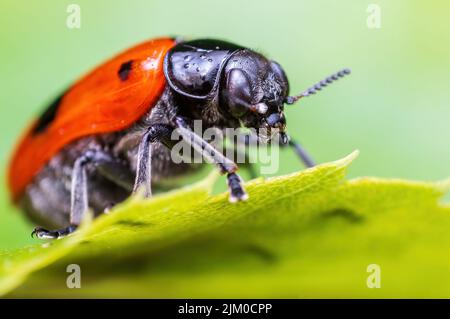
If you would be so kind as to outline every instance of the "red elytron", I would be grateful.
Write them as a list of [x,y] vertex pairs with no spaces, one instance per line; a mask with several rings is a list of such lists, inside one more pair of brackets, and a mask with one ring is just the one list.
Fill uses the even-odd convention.
[[[98,67],[84,77],[66,91],[60,99],[57,109],[50,119],[46,118],[45,129],[37,129],[40,121],[35,121],[27,131],[19,143],[13,155],[9,170],[8,183],[13,198],[16,202],[33,178],[49,160],[65,146],[82,137],[97,134],[119,131],[132,125],[152,108],[160,97],[166,85],[163,69],[163,62],[167,51],[175,45],[175,40],[168,38],[162,38],[146,42],[129,49]],[[127,66],[127,61],[133,61],[131,66],[132,70],[124,70],[122,77],[130,77],[123,81],[116,74],[122,65]]]

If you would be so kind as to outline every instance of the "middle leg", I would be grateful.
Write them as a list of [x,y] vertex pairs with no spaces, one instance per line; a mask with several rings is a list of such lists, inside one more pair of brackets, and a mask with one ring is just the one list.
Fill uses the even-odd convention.
[[248,196],[243,187],[243,181],[239,175],[236,172],[238,168],[237,164],[229,159],[193,131],[192,131],[182,118],[178,117],[176,121],[178,132],[186,143],[190,145],[208,161],[216,165],[222,174],[226,174],[229,191],[230,195],[229,199],[232,203],[239,201],[247,200]]
[[[230,195],[230,201],[233,202],[241,200],[246,200],[248,197],[242,186],[242,179],[235,173],[237,169],[237,165],[222,154],[206,141],[196,134],[185,125],[180,124],[178,127],[178,132],[186,143],[208,160],[218,166],[222,174],[227,174],[227,178]],[[145,197],[151,197],[152,193],[151,178],[151,170],[152,144],[156,142],[160,142],[170,149],[175,145],[177,141],[172,141],[171,136],[174,128],[169,125],[163,124],[157,124],[150,127],[144,135],[139,145],[136,177],[134,189],[134,193],[143,190]],[[179,123],[185,123],[180,119]]]

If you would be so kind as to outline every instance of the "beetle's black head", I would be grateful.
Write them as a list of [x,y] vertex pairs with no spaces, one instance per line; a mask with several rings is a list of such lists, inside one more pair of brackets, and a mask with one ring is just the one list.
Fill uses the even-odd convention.
[[279,64],[269,60],[263,56],[250,50],[242,50],[235,53],[228,61],[223,72],[223,78],[219,93],[221,97],[221,105],[226,108],[230,114],[239,119],[244,126],[254,128],[264,128],[266,133],[270,134],[274,128],[281,132],[285,132],[286,122],[284,111],[284,102],[287,96],[289,88],[287,77]]

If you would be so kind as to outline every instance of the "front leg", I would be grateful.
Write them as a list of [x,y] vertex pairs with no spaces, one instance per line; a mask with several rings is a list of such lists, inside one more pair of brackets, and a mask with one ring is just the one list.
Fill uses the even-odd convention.
[[229,200],[233,203],[238,201],[247,200],[248,196],[242,185],[243,181],[236,172],[238,168],[237,164],[230,160],[201,137],[191,130],[182,118],[177,118],[176,121],[178,132],[186,143],[192,147],[198,152],[207,160],[217,166],[221,173],[227,175],[227,182],[230,194]]

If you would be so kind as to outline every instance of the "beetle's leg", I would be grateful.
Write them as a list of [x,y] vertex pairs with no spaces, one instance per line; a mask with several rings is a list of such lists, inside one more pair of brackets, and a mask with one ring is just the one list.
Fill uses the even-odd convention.
[[136,193],[142,189],[146,198],[150,198],[152,194],[151,185],[151,147],[153,143],[159,141],[171,149],[172,143],[170,139],[173,129],[171,126],[163,124],[158,124],[151,126],[143,136],[139,146],[138,152],[137,169],[133,192]]
[[75,231],[77,227],[72,225],[65,228],[58,230],[48,230],[44,228],[40,227],[35,227],[35,228],[31,234],[32,237],[36,237],[40,239],[55,239],[64,237],[68,235],[69,235]]
[[208,161],[215,164],[222,174],[227,174],[227,182],[230,194],[229,198],[230,202],[235,202],[248,199],[248,196],[242,185],[242,180],[236,172],[238,168],[236,164],[225,156],[188,127],[182,118],[177,118],[176,121],[178,132],[186,143],[190,145]]
[[[289,138],[289,140],[288,145],[292,148],[293,148],[296,153],[300,158],[306,167],[310,168],[316,166],[315,162],[305,149],[297,142],[292,139]],[[281,145],[284,146],[286,145]]]
[[126,190],[131,192],[133,188],[134,184],[134,175],[131,171],[129,166],[121,160],[107,153],[98,153],[94,162],[93,160],[93,165],[95,165],[96,172],[97,172],[104,177],[110,181]]
[[[282,139],[278,139],[280,147],[286,147],[288,146],[292,148],[306,167],[313,167],[317,164],[315,162],[305,149],[297,142],[292,139],[286,135],[288,142],[283,144]],[[253,134],[243,134],[238,137],[238,143],[242,143],[246,145],[257,146],[258,144],[258,137]]]
[[86,168],[88,164],[98,165],[100,166],[110,161],[111,157],[106,153],[102,151],[92,150],[88,150],[85,154],[81,156],[75,161],[72,173],[71,198],[70,226],[59,230],[48,230],[41,227],[36,227],[31,235],[40,238],[60,238],[68,235],[75,231],[80,224],[89,207],[88,206],[87,173]]

